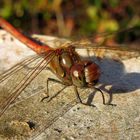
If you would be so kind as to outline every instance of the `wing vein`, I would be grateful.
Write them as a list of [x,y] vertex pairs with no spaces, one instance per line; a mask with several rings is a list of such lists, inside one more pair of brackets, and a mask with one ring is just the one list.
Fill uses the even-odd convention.
[[39,66],[43,65],[46,66],[47,66],[54,56],[56,54],[53,52],[49,52],[51,53],[47,54],[47,56],[45,56],[43,60],[38,64],[38,66],[29,73],[28,72],[28,76],[24,77],[23,79],[17,86],[12,92],[11,90],[11,93],[9,97],[2,105],[0,112],[0,116],[2,116],[2,115],[5,111],[10,105],[19,95],[29,84],[44,68],[43,66],[41,69],[37,70]]

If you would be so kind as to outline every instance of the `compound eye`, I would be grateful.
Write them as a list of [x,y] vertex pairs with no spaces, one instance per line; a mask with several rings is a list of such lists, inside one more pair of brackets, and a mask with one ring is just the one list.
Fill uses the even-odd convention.
[[68,53],[63,53],[61,56],[61,61],[60,61],[62,66],[68,68],[70,68],[72,66],[72,62],[71,58]]
[[73,85],[77,86],[78,87],[85,87],[86,85],[85,77],[84,70],[84,66],[80,64],[75,64],[71,69],[71,74]]
[[73,72],[73,76],[75,77],[81,81],[81,77],[79,75],[78,71],[76,70],[74,71]]
[[78,78],[79,76],[79,74],[77,70],[73,71],[73,73],[74,77]]

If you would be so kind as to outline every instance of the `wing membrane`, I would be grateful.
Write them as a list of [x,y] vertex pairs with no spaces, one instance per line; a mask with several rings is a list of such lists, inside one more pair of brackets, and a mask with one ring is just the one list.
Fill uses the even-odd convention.
[[[102,41],[98,43],[91,40],[91,38],[86,38],[78,41],[71,41],[69,42],[65,40],[63,44],[61,40],[60,41],[60,47],[65,47],[74,46],[79,54],[80,55],[86,57],[92,56],[95,57],[106,58],[118,60],[123,60],[138,57],[140,56],[140,47],[136,45],[121,44],[114,44],[114,43],[110,45],[105,42],[102,42]],[[114,35],[114,33],[102,33],[98,35],[97,34],[97,38],[108,37],[110,37],[110,35]],[[133,27],[129,29],[126,29],[127,30],[130,31],[131,31],[136,28],[134,27],[133,29]],[[118,33],[122,33],[120,32],[125,31],[125,28],[124,30],[120,31],[116,31],[115,34]],[[45,43],[45,38],[43,35],[43,39]],[[47,39],[46,37],[46,41],[47,43]],[[55,39],[54,37],[54,41],[55,43]],[[39,36],[40,38],[42,37],[40,36]],[[37,35],[36,36],[37,38]]]
[[11,76],[20,70],[25,66],[33,62],[37,59],[41,57],[37,55],[32,55],[34,56],[31,56],[20,62],[15,65],[11,68],[5,71],[3,71],[5,72],[0,75],[0,83],[1,83],[7,79],[11,77],[9,76]]
[[[30,70],[27,75],[25,75],[23,79],[19,82],[19,84],[14,87],[14,88],[9,91],[10,94],[8,98],[6,98],[2,103],[1,101],[0,107],[1,111],[0,109],[0,117],[10,105],[20,94],[29,84],[41,71],[45,68],[54,56],[54,54],[55,53],[51,52],[45,56],[44,55],[44,59],[39,62],[38,63],[36,66],[36,68]],[[42,67],[39,69],[37,68]],[[13,72],[14,74],[14,71]]]
[[[137,48],[135,49],[130,47],[126,45],[111,45],[113,46],[108,45],[104,46],[106,45],[101,46],[103,45],[95,45],[91,44],[90,46],[76,46],[76,48],[79,54],[80,54],[82,49],[83,49],[85,54],[87,55],[87,54],[91,56],[103,58],[106,58],[118,60],[123,60],[133,58],[139,57],[140,56],[140,52],[139,48]],[[83,56],[85,55],[83,54],[82,54]]]

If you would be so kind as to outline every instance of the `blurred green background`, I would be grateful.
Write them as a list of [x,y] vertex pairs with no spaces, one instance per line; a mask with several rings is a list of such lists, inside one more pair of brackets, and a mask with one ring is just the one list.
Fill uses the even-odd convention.
[[[88,36],[97,33],[102,32],[117,31],[115,30],[123,29],[135,26],[140,27],[140,1],[138,0],[82,0],[0,0],[0,15],[6,19],[16,27],[27,33],[34,33],[69,37],[70,36]],[[138,32],[132,34],[132,38],[136,37]]]

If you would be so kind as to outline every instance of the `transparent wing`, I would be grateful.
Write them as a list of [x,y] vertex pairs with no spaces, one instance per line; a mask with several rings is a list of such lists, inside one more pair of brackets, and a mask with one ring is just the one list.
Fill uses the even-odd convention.
[[[114,44],[110,45],[105,43],[105,42],[98,43],[92,42],[89,38],[77,41],[73,41],[63,40],[62,42],[61,38],[59,42],[58,43],[58,39],[55,43],[55,37],[53,43],[55,44],[52,45],[59,47],[66,47],[64,48],[71,46],[75,47],[76,50],[80,56],[88,58],[94,57],[103,58],[107,58],[117,60],[123,60],[133,58],[139,57],[140,55],[140,47],[138,45],[134,45],[122,44]],[[45,36],[41,36],[39,35],[40,40],[47,43],[48,39],[49,38],[45,38]],[[57,45],[55,45],[56,42]],[[37,39],[37,34],[36,37]]]
[[18,63],[9,69],[3,72],[0,76],[0,83],[1,83],[8,79],[9,77],[10,79],[10,75],[11,76],[17,72],[22,69],[26,66],[30,64],[35,61],[35,60],[40,58],[40,56],[36,55],[32,55],[34,56],[30,56],[27,58]]
[[[33,36],[40,41],[46,43],[52,42],[49,44],[52,48],[53,46],[58,47],[67,47],[71,46],[75,47],[77,51],[79,54],[80,55],[84,57],[92,57],[107,58],[111,59],[120,60],[129,59],[135,57],[139,57],[140,55],[140,49],[139,45],[135,44],[129,45],[131,44],[118,44],[114,42],[110,43],[106,42],[108,38],[116,36],[118,34],[122,33],[135,31],[139,32],[139,28],[135,27],[132,27],[128,29],[124,29],[113,32],[107,33],[102,33],[94,35],[91,37],[85,38],[78,40],[74,39],[76,40],[61,39],[49,37],[38,35]],[[96,40],[100,39],[99,40],[99,41]]]
[[[8,93],[6,93],[10,95],[6,96],[3,89],[2,87],[1,94],[3,93],[4,95],[2,99],[1,98],[0,107],[0,117],[10,105],[20,94],[30,83],[48,64],[54,56],[55,55],[54,52],[49,52],[48,54],[43,56],[44,58],[42,59],[37,56],[33,57],[34,58],[29,58],[16,65],[10,69],[8,70],[0,76],[0,82],[4,87],[8,87]],[[25,64],[32,64],[34,68],[29,70],[25,72],[25,70],[21,75],[21,71]],[[20,76],[18,73],[20,70]],[[17,77],[15,77],[11,75],[15,75]],[[36,63],[31,63],[34,61]],[[18,65],[21,64],[22,66]],[[18,74],[15,74],[16,73]],[[9,84],[6,84],[7,83]]]
[[[9,129],[12,130],[12,138],[16,137],[17,139],[22,137],[24,139],[29,138],[33,139],[37,139],[49,129],[54,123],[74,106],[77,104],[76,100],[75,95],[70,92],[71,90],[66,91],[66,93],[59,96],[48,103],[44,101],[43,103],[39,102],[38,98],[38,94],[36,94],[27,99],[17,103],[16,100],[21,92],[29,85],[32,81],[47,65],[51,60],[55,54],[53,53],[49,53],[48,55],[44,55],[42,59],[40,56],[34,56],[30,58],[30,57],[26,59],[14,66],[12,68],[8,70],[0,76],[0,80],[2,89],[4,92],[4,90],[3,86],[8,88],[8,93],[5,98],[1,100],[0,106],[2,118],[1,116],[0,121],[0,134],[3,135],[7,135],[5,136],[6,138],[9,134]],[[27,124],[33,122],[35,125],[34,130],[30,129],[27,129]],[[81,94],[82,99],[86,99],[84,98],[87,97],[87,92],[83,91],[85,92],[80,92]],[[5,114],[3,114],[9,106],[10,107]],[[14,101],[16,104],[14,102],[14,105],[15,106],[10,106]],[[27,71],[24,70],[27,69]],[[55,88],[56,90],[56,85]]]
[[[133,44],[135,43],[129,44],[119,44],[115,42],[112,38],[119,34],[121,36],[122,34],[122,37],[124,33],[134,32],[136,31],[138,35],[139,33],[139,27],[131,27],[133,28],[119,30],[114,32],[108,33],[101,33],[89,38],[85,38],[85,39],[79,41],[71,42],[71,45],[77,47],[75,48],[79,50],[78,53],[82,52],[82,48],[85,54],[91,56],[103,58],[107,58],[111,59],[120,60],[129,59],[135,57],[139,57],[140,55],[140,48],[138,44]],[[81,54],[84,56],[86,56],[83,53]]]
[[111,45],[99,44],[95,44],[81,45],[77,45],[76,43],[76,49],[80,55],[87,57],[87,56],[89,57],[106,58],[116,60],[124,60],[132,58],[136,58],[140,56],[140,49],[139,47],[135,48],[133,48],[127,45],[122,45],[116,44],[118,45]]

